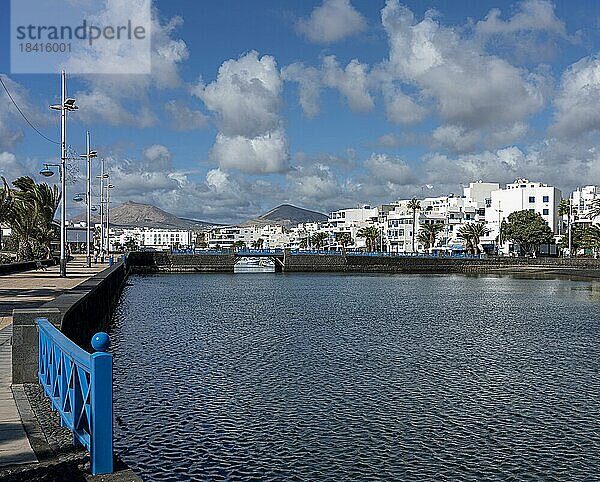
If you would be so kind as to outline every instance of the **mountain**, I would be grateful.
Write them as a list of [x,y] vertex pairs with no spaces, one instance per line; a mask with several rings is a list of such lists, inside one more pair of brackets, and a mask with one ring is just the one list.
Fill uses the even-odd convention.
[[288,227],[298,225],[299,223],[316,222],[324,222],[328,219],[326,215],[318,212],[301,208],[288,204],[283,204],[254,219],[247,221],[241,225],[245,226],[258,225],[276,224]]
[[[218,224],[181,218],[152,205],[129,201],[111,208],[109,221],[112,226],[129,227],[146,227],[192,229],[207,229]],[[73,219],[74,222],[85,221],[87,215],[83,214]],[[92,217],[92,222],[96,223],[100,222],[99,216],[96,212]]]

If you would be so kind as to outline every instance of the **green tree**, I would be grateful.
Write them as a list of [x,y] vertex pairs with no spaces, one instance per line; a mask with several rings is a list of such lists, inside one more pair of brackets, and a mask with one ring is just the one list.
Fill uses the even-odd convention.
[[412,223],[412,252],[415,252],[415,246],[416,226],[416,215],[417,211],[421,209],[421,205],[419,200],[414,196],[407,204],[407,208],[412,211],[413,222]]
[[[567,216],[567,229],[571,228],[570,227],[571,219],[571,210],[570,208],[571,204],[570,200],[566,199],[562,199],[559,203],[557,211],[557,215],[562,218],[562,217]],[[560,227],[562,232],[562,221],[561,219]]]
[[444,225],[440,223],[434,223],[432,224],[424,224],[419,231],[418,238],[419,242],[423,245],[425,250],[429,250],[430,248],[434,247],[438,234],[442,232],[444,228]]
[[527,210],[512,212],[502,224],[502,230],[504,239],[519,244],[521,251],[527,254],[536,254],[541,244],[549,244],[553,238],[553,232],[541,215],[537,213]]
[[322,248],[326,245],[325,244],[329,237],[329,234],[325,232],[318,232],[314,234],[313,234],[310,240],[311,244],[314,246],[318,249]]
[[592,225],[584,228],[581,231],[581,238],[580,243],[582,248],[591,250],[595,258],[598,257],[600,250],[600,227],[596,225]]
[[480,254],[479,243],[480,245],[481,238],[489,234],[489,230],[484,223],[480,222],[481,223],[469,223],[462,225],[458,232],[459,237],[465,240],[468,253]]
[[357,237],[364,238],[366,243],[367,251],[371,252],[376,250],[377,244],[377,240],[380,235],[380,231],[378,227],[374,226],[368,226],[360,229],[357,233]]
[[346,247],[351,244],[352,244],[352,238],[350,233],[346,232],[336,232],[335,235],[336,242],[342,247],[342,252],[345,256],[346,252]]

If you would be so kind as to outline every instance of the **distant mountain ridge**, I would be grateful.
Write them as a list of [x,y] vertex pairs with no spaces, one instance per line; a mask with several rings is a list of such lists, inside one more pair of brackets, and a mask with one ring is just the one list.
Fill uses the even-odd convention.
[[241,225],[244,226],[261,225],[276,224],[286,226],[286,227],[295,226],[301,223],[322,222],[327,221],[328,217],[322,213],[298,207],[288,204],[283,204],[256,218],[247,221]]
[[[146,227],[193,230],[206,230],[214,227],[225,226],[221,224],[182,218],[161,209],[153,205],[129,201],[110,208],[110,226],[125,227]],[[327,215],[288,204],[282,204],[256,218],[243,222],[239,226],[263,226],[273,224],[289,227],[295,226],[300,223],[315,222],[327,222]],[[82,214],[72,219],[73,222],[81,222],[86,220],[86,215]],[[92,216],[92,223],[99,223],[99,216],[97,212]]]
[[[127,227],[153,227],[157,228],[194,229],[206,229],[219,224],[188,219],[178,217],[153,205],[128,201],[110,209],[110,223],[112,226]],[[84,214],[73,219],[74,222],[85,221],[86,217]],[[92,222],[97,223],[100,221],[99,217],[96,213],[92,218]]]

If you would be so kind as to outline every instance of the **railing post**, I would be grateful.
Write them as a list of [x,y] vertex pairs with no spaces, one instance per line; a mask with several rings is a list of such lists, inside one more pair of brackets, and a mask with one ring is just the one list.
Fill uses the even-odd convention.
[[97,351],[91,355],[91,432],[90,455],[90,470],[93,475],[113,473],[113,404],[112,381],[112,355],[105,352],[110,344],[110,337],[105,333],[97,333],[92,339],[92,347]]

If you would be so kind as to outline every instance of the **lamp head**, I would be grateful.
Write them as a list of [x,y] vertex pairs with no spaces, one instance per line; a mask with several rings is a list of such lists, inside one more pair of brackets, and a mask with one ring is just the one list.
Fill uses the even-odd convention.
[[46,165],[41,171],[40,169],[40,174],[44,176],[45,177],[50,177],[54,175],[54,172]]

